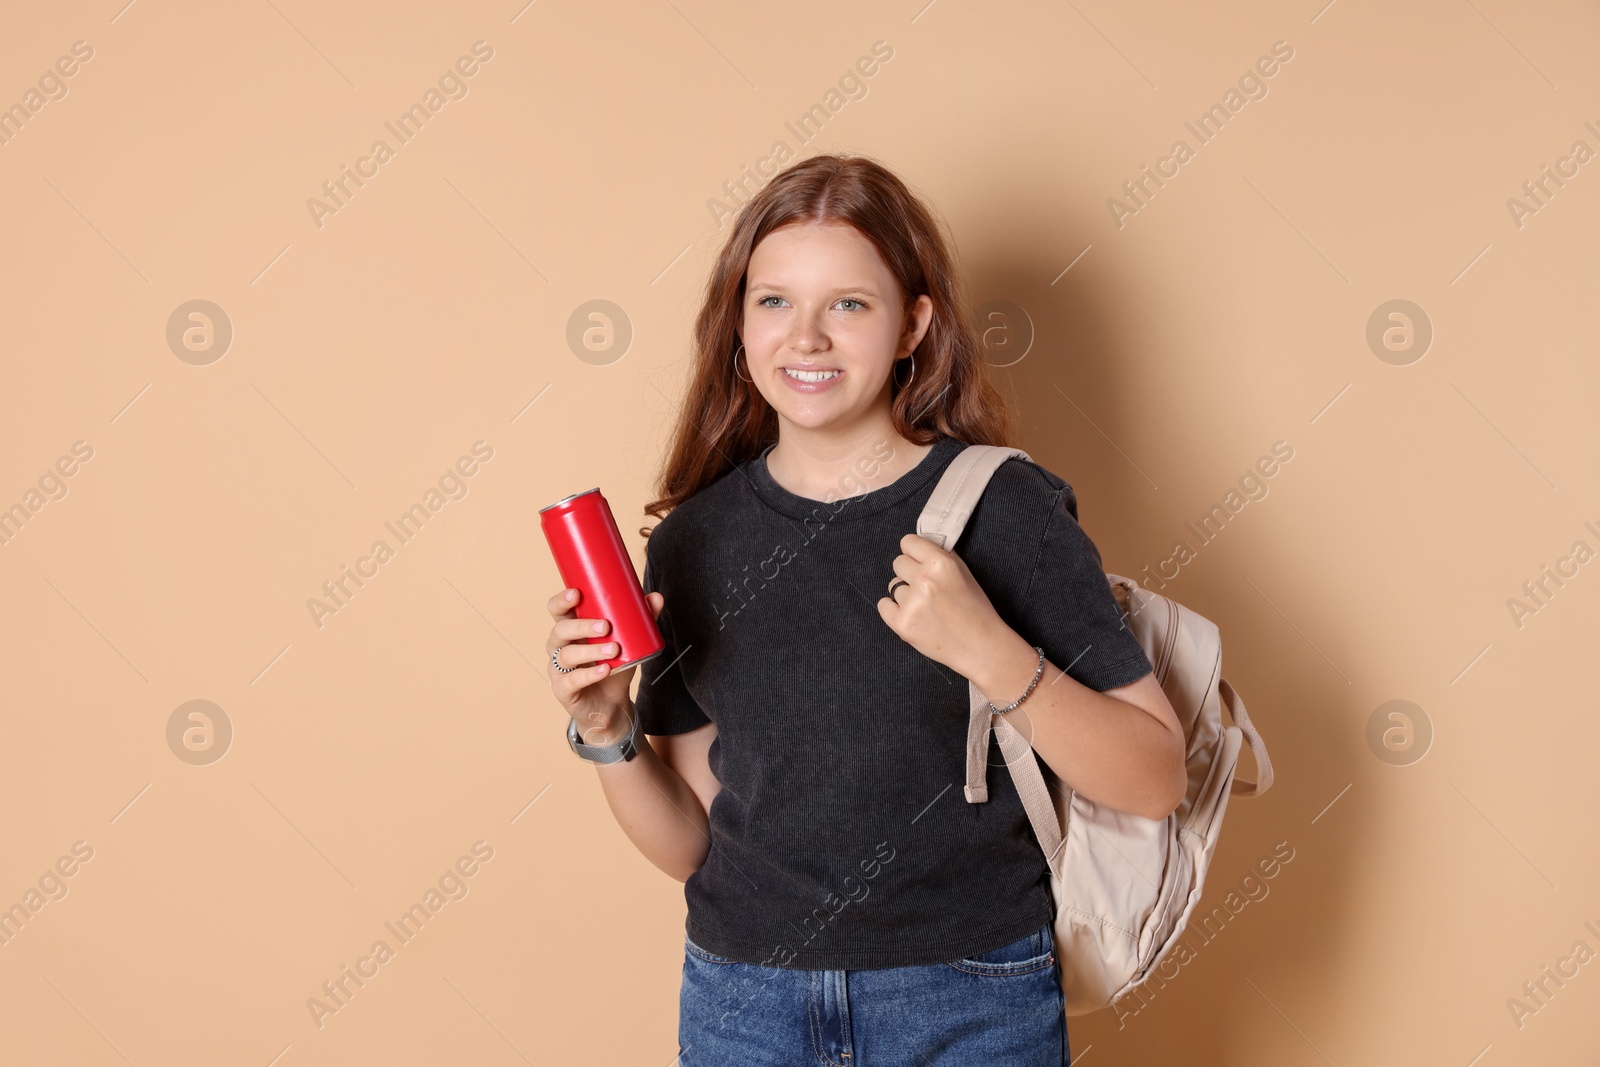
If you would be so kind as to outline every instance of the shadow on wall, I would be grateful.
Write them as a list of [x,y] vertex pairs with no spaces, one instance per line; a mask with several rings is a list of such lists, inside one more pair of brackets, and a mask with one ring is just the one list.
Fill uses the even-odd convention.
[[[1333,959],[1347,919],[1348,874],[1361,859],[1348,845],[1370,821],[1359,796],[1345,796],[1327,821],[1311,823],[1336,797],[1324,785],[1352,780],[1354,768],[1327,767],[1328,753],[1352,751],[1335,726],[1351,712],[1324,677],[1308,678],[1300,655],[1285,656],[1283,620],[1250,585],[1230,554],[1207,546],[1225,532],[1212,506],[1227,499],[1232,521],[1247,523],[1269,498],[1273,480],[1293,476],[1296,432],[1309,443],[1299,416],[1253,418],[1209,403],[1184,384],[1205,374],[1205,367],[1171,365],[1174,360],[1194,360],[1204,344],[1162,354],[1145,351],[1135,323],[1140,309],[1189,303],[1193,293],[1159,291],[1148,277],[1117,276],[1099,234],[1049,256],[1027,221],[1060,209],[1028,204],[1024,189],[998,196],[991,186],[983,196],[953,201],[1001,205],[1005,215],[964,220],[968,297],[979,310],[991,302],[1002,313],[979,328],[1020,331],[1011,337],[991,333],[993,380],[1018,415],[1016,444],[1075,488],[1081,520],[1101,552],[1106,570],[1133,577],[1218,623],[1224,638],[1224,672],[1245,700],[1274,757],[1277,783],[1264,797],[1231,804],[1200,903],[1183,937],[1140,1001],[1071,1021],[1073,1048],[1099,1047],[1106,1063],[1157,1063],[1182,1033],[1186,1064],[1224,1063],[1235,1033],[1255,1028],[1273,990],[1260,988],[1261,973],[1283,974],[1286,947],[1305,961]],[[1149,566],[1173,558],[1177,540],[1193,548],[1194,558],[1153,573]],[[1285,545],[1280,559],[1253,557],[1262,571],[1295,566]],[[1338,621],[1311,616],[1301,622],[1321,635]],[[1237,774],[1256,777],[1246,745]],[[1020,307],[1029,322],[1014,322],[1003,302]],[[1095,199],[1088,188],[1061,194]],[[1021,351],[1031,321],[1031,348]]]

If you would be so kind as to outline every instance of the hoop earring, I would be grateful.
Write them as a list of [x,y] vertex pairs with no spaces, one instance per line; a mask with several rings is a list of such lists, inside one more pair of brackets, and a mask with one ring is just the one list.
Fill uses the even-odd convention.
[[753,379],[747,378],[739,373],[738,362],[738,357],[740,352],[744,351],[744,347],[742,341],[738,348],[733,355],[733,364],[736,375],[739,379],[753,384]]
[[[902,391],[908,387],[914,379],[915,373],[915,365],[914,352],[908,358],[910,362],[911,370],[911,375],[903,385],[894,376],[894,368],[891,369],[891,377]],[[897,360],[896,366],[899,365]]]

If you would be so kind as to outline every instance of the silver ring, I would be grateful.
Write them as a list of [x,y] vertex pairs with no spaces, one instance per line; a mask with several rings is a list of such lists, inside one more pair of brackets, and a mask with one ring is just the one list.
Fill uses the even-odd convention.
[[899,587],[904,586],[909,586],[909,582],[903,578],[897,577],[890,585],[888,593],[889,598],[897,603],[896,594]]
[[551,653],[551,658],[553,666],[559,671],[563,673],[569,673],[579,668],[566,668],[561,665],[558,658],[560,649],[559,648]]

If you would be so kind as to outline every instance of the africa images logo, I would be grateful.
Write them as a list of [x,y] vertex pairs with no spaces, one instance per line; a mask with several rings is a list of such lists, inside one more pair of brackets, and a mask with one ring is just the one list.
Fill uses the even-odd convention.
[[443,110],[447,103],[465,98],[469,91],[468,83],[495,54],[493,47],[482,39],[471,45],[471,56],[463,55],[437,79],[437,87],[429,86],[420,99],[383,126],[397,142],[393,147],[381,137],[373,142],[368,153],[356,159],[354,169],[347,164],[341,164],[339,176],[322,183],[323,200],[313,195],[305,203],[317,230],[323,229],[325,216],[338,214],[366,183],[378,176],[381,167],[395,157],[398,147],[408,143],[419,134],[429,120]]

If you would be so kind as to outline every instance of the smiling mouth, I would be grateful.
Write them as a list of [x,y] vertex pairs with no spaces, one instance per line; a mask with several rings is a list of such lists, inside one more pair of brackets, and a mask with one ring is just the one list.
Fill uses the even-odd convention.
[[790,377],[800,381],[814,383],[829,380],[842,374],[842,370],[820,370],[814,371],[800,370],[784,367],[784,372]]

